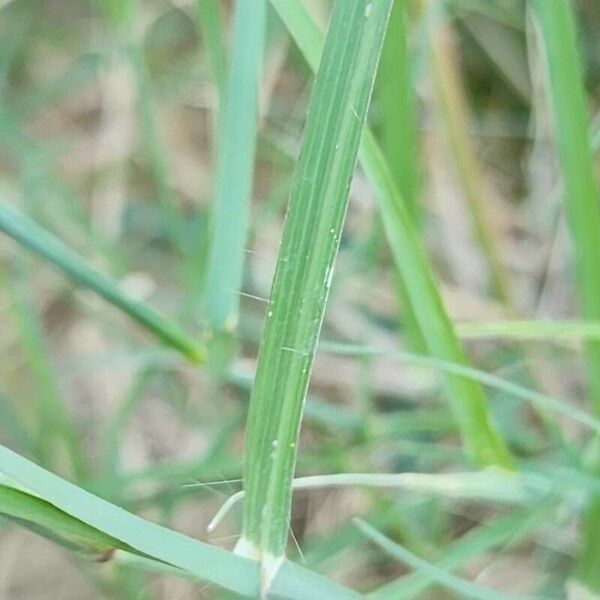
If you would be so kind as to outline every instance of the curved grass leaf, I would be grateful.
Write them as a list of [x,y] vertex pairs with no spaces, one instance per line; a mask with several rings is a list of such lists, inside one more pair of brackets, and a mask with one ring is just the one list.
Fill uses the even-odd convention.
[[355,522],[360,531],[371,541],[391,556],[429,577],[445,588],[464,599],[469,598],[476,600],[525,600],[524,596],[516,596],[498,592],[479,586],[452,574],[443,569],[420,558],[398,544],[394,542],[360,519],[356,519]]
[[76,283],[89,289],[97,294],[129,316],[168,345],[178,350],[195,363],[203,362],[205,357],[203,347],[164,317],[146,305],[128,298],[116,284],[87,264],[74,252],[68,248],[57,238],[28,217],[12,208],[6,202],[0,202],[0,230],[14,239],[22,245],[59,269]]
[[[78,529],[84,524],[86,540],[105,543],[111,546],[113,538],[118,541],[116,546],[182,570],[181,576],[212,583],[246,597],[256,598],[259,592],[259,574],[257,565],[251,561],[221,549],[193,539],[140,518],[64,480],[0,445],[0,473],[14,483],[15,488],[22,487],[19,491],[42,500],[44,504],[37,503],[28,514],[29,521],[48,526],[53,519],[60,520],[47,530],[53,532],[56,526],[63,531],[70,528]],[[282,597],[292,600],[311,600],[315,598],[330,598],[338,600],[356,600],[360,595],[302,567],[286,561],[279,571],[273,585],[274,597]],[[61,521],[62,514],[81,523]],[[101,533],[101,537],[97,537],[88,527]],[[43,510],[49,503],[51,514]],[[34,521],[34,511],[43,511],[36,516]],[[15,511],[24,509],[16,506]]]

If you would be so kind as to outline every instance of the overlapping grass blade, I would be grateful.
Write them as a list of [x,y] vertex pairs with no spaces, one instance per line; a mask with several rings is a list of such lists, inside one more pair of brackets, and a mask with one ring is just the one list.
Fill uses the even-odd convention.
[[244,249],[247,237],[248,221],[252,188],[259,112],[258,93],[262,69],[266,22],[266,0],[247,1],[237,0],[235,7],[233,41],[226,95],[220,118],[220,131],[212,245],[207,280],[207,317],[210,330],[215,334],[223,332],[231,334],[237,326],[244,261]]
[[467,100],[465,94],[461,73],[457,65],[457,61],[449,27],[437,19],[431,26],[430,37],[430,51],[433,76],[447,140],[458,171],[474,230],[486,260],[493,290],[498,295],[509,316],[513,311],[509,282],[500,259],[499,245],[496,234],[491,225],[494,221],[490,216],[486,201],[489,195],[477,154],[469,133],[470,129]]
[[[417,128],[412,55],[410,50],[407,8],[402,2],[395,2],[392,11],[382,53],[377,86],[381,107],[381,146],[394,176],[397,188],[403,196],[408,211],[416,227],[420,221],[420,180],[419,155],[420,139]],[[421,352],[426,348],[403,281],[397,276],[396,286],[401,307],[405,335],[411,350]]]
[[[547,67],[548,88],[553,114],[555,136],[564,184],[564,199],[574,250],[580,310],[586,318],[599,320],[600,313],[600,196],[589,135],[588,111],[574,15],[570,0],[559,0],[549,3],[544,0],[533,0],[533,6],[539,22]],[[579,579],[594,592],[600,592],[600,498],[596,497],[590,505],[582,527],[583,541],[576,569]],[[586,346],[591,403],[596,414],[600,414],[600,342],[589,341]],[[600,469],[600,459],[595,452],[594,469]]]
[[223,25],[219,0],[196,0],[196,8],[202,37],[203,47],[209,61],[213,76],[219,93],[220,101],[225,102],[227,83],[227,59],[225,46],[223,36]]
[[295,174],[259,355],[255,382],[251,396],[245,446],[245,477],[244,530],[239,550],[262,561],[263,589],[267,588],[285,553],[290,515],[291,489],[302,410],[345,217],[349,191],[391,4],[391,0],[381,0],[375,3],[364,0],[338,0],[335,5],[321,65],[315,83],[298,164]]
[[452,574],[443,569],[420,558],[398,544],[394,542],[360,519],[356,519],[355,522],[360,531],[371,541],[391,556],[429,577],[445,588],[463,598],[470,598],[476,600],[525,600],[523,596],[519,597],[498,592],[479,586]]
[[116,284],[87,264],[74,252],[69,249],[57,238],[28,217],[12,208],[6,203],[0,201],[0,230],[14,239],[22,245],[59,269],[76,283],[89,289],[97,294],[129,316],[164,342],[182,353],[193,362],[204,362],[204,350],[202,346],[186,334],[176,325],[146,305],[128,298]]
[[[374,190],[382,213],[385,231],[396,266],[403,281],[414,312],[430,353],[437,358],[457,363],[467,363],[464,354],[442,302],[433,274],[401,196],[397,189],[383,155],[370,131],[365,129],[359,155],[359,159],[366,176]],[[446,378],[448,396],[458,420],[464,443],[476,463],[482,465],[511,465],[511,460],[503,442],[491,425],[484,395],[479,386],[460,377],[451,375]],[[312,69],[316,69],[322,45],[320,32],[298,0],[271,0]]]
[[[142,519],[71,484],[0,445],[0,474],[13,483],[8,486],[41,501],[27,500],[32,510],[25,515],[30,522],[50,525],[50,533],[57,524],[59,529],[74,527],[82,533],[88,542],[101,544],[101,549],[117,540],[116,546],[182,570],[182,576],[212,583],[246,597],[255,598],[259,590],[259,578],[258,567],[250,561],[219,548],[206,544]],[[279,596],[295,600],[311,600],[318,597],[352,600],[361,597],[354,592],[292,563],[286,561],[280,570],[273,585]],[[9,502],[4,503],[0,496],[0,512],[9,512]],[[18,503],[11,508],[21,511],[27,510],[27,504]],[[52,519],[58,520],[52,525]]]
[[40,458],[46,466],[67,470],[78,478],[82,478],[86,471],[85,460],[78,442],[75,426],[61,398],[55,374],[45,342],[39,316],[32,305],[27,260],[21,259],[16,262],[20,273],[9,278],[0,273],[0,284],[8,291],[11,304],[11,312],[16,325],[21,343],[35,387],[34,420],[36,424],[36,456]]
[[417,127],[412,57],[409,42],[409,28],[406,2],[395,2],[393,7],[382,53],[377,85],[377,89],[381,106],[381,146],[386,157],[387,163],[393,172],[398,190],[402,193],[406,207],[414,222],[418,223],[420,210],[419,201],[420,176],[419,159],[420,138]]
[[64,512],[42,499],[18,489],[2,484],[0,479],[0,515],[1,515],[70,550],[99,558],[117,549],[134,550],[116,538],[109,536]]
[[358,345],[334,343],[324,343],[319,346],[321,350],[353,356],[379,355],[392,357],[407,363],[431,367],[451,375],[457,376],[489,388],[504,392],[507,394],[530,403],[545,411],[555,412],[583,425],[592,431],[600,434],[600,419],[568,403],[539,392],[524,387],[495,375],[462,364],[431,357]]
[[[582,312],[586,318],[600,320],[600,253],[600,196],[588,131],[588,112],[573,13],[569,0],[559,0],[550,4],[541,0],[534,0],[533,4],[541,27],[547,65],[549,92],[553,112],[556,141],[564,184],[564,200],[574,248],[579,298]],[[600,343],[590,343],[587,347],[589,365],[588,374],[592,393],[591,400],[596,411],[600,413]]]
[[[529,475],[518,475],[512,472],[482,471],[478,472],[433,474],[425,473],[343,473],[328,475],[317,475],[297,478],[292,481],[292,490],[324,489],[350,487],[385,489],[394,489],[451,498],[505,504],[526,504],[534,502],[542,495],[548,494],[551,489],[550,482],[541,477]],[[213,531],[235,504],[242,500],[245,495],[243,490],[228,498],[207,527],[208,531]]]
[[[537,529],[541,529],[552,515],[552,511],[547,505],[543,505],[532,513],[529,509],[515,514],[499,517],[490,522],[486,522],[470,531],[456,541],[436,559],[436,566],[445,570],[453,570],[463,565],[470,559],[483,555],[496,548],[517,545],[528,537]],[[371,600],[407,600],[418,597],[435,583],[434,579],[423,572],[416,571],[380,588],[368,595]]]

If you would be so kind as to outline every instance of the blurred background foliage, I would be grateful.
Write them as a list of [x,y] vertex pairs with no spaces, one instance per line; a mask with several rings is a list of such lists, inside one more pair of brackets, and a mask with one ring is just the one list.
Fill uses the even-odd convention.
[[[205,335],[206,286],[220,116],[232,39],[231,2],[179,0],[2,0],[0,10],[0,189],[2,200],[14,204],[119,283],[124,291],[172,316],[199,340]],[[260,95],[260,120],[235,361],[225,374],[218,364],[199,369],[151,341],[114,309],[71,283],[4,237],[0,240],[0,441],[112,502],[206,540],[206,525],[225,498],[240,489],[244,421],[250,384],[290,186],[313,76],[271,7]],[[395,21],[389,31],[408,31],[407,73],[399,73],[399,45],[387,40],[369,119],[391,163],[413,167],[395,171],[439,279],[447,309],[455,322],[471,322],[477,338],[477,323],[515,317],[532,320],[576,317],[570,242],[565,225],[549,109],[543,88],[544,74],[528,9],[522,0],[407,0],[403,24]],[[368,591],[408,572],[367,542],[349,522],[361,514],[419,556],[458,567],[466,578],[511,594],[581,598],[571,576],[579,542],[578,525],[585,497],[581,491],[527,510],[425,495],[348,489],[296,493],[292,525],[297,559],[352,586]],[[468,465],[434,370],[373,356],[358,359],[329,352],[317,355],[302,434],[298,474],[461,470]],[[322,337],[393,349],[423,350],[407,311],[397,302],[397,283],[372,191],[358,170]],[[222,593],[165,577],[148,578],[123,568],[75,560],[35,535],[0,521],[0,598],[226,598]],[[511,339],[472,339],[465,343],[476,367],[585,407],[586,385],[579,341],[513,343]],[[584,478],[575,458],[587,445],[591,434],[569,419],[552,417],[561,435],[551,436],[541,415],[503,390],[489,393],[495,421],[524,468]],[[600,115],[600,5],[594,0],[575,2],[591,115]],[[230,548],[241,528],[236,511],[207,539]],[[391,593],[390,598],[446,598],[450,592],[416,587]],[[304,2],[320,25],[326,26],[330,2]],[[592,140],[599,146],[598,118],[593,118]]]

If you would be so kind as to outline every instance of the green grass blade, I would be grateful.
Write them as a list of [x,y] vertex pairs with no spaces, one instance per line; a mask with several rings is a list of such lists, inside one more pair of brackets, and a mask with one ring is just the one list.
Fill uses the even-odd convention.
[[[588,131],[588,113],[573,12],[569,0],[560,0],[550,3],[540,0],[535,0],[533,4],[540,22],[549,78],[549,93],[553,111],[555,136],[564,182],[564,198],[574,249],[581,310],[585,317],[591,319],[600,319],[600,212],[599,204],[600,196]],[[592,394],[591,400],[596,411],[600,414],[600,343],[590,343],[587,348],[589,367],[588,372]]]
[[246,443],[244,531],[240,549],[262,560],[265,587],[284,555],[290,518],[291,488],[302,409],[342,231],[348,200],[348,195],[391,4],[390,0],[373,3],[366,0],[338,0],[335,5],[321,65],[315,83],[298,164],[294,177],[286,221],[268,309],[265,329],[260,346],[256,377],[250,401]]
[[37,446],[36,442],[22,421],[20,415],[14,410],[14,402],[0,390],[0,434],[13,443],[16,448],[30,455],[34,456],[37,450]]
[[227,59],[223,36],[224,29],[219,0],[197,0],[196,5],[197,15],[202,37],[203,47],[208,59],[221,101],[225,101],[227,82]]
[[[365,129],[359,155],[359,159],[367,178],[374,190],[382,212],[386,236],[397,268],[402,278],[414,312],[423,334],[430,354],[440,359],[452,362],[466,364],[466,359],[444,307],[431,269],[403,201],[377,142],[369,130]],[[479,465],[495,464],[509,466],[511,461],[503,442],[491,425],[484,395],[479,386],[460,377],[448,376],[446,380],[447,393],[458,420],[464,443],[473,459]],[[319,54],[319,31],[298,0],[271,0],[310,66],[315,69]]]
[[[557,0],[551,3],[541,0],[534,0],[533,4],[540,26],[547,66],[548,88],[553,113],[555,136],[564,184],[564,199],[574,250],[579,300],[582,314],[588,319],[600,319],[600,197],[590,141],[587,104],[574,15],[570,0]],[[591,503],[583,520],[582,543],[576,563],[576,573],[581,582],[595,592],[600,592],[600,500],[597,496]],[[596,414],[600,414],[600,343],[589,341],[586,346],[591,403]],[[596,455],[594,468],[598,471],[599,461]]]
[[[419,168],[419,156],[420,138],[417,127],[412,60],[408,37],[408,18],[406,6],[401,2],[395,2],[392,11],[382,53],[377,85],[381,107],[381,146],[395,179],[396,187],[401,193],[414,224],[418,226],[420,219],[419,197],[420,193]],[[404,327],[404,332],[412,351],[422,352],[425,348],[425,344],[403,281],[397,276],[397,290]]]
[[[445,550],[436,561],[436,566],[445,570],[454,570],[461,566],[471,559],[484,555],[494,549],[501,549],[518,544],[529,537],[536,529],[540,529],[546,524],[553,514],[547,505],[543,505],[532,513],[529,508],[525,511],[497,518],[490,522],[485,523],[471,530]],[[412,598],[418,598],[430,587],[435,584],[435,580],[422,572],[416,572],[403,577],[376,590],[369,595],[370,600],[408,600]]]
[[227,91],[220,119],[220,128],[213,236],[207,279],[207,316],[210,329],[215,334],[222,332],[231,334],[237,328],[244,259],[244,249],[247,237],[248,221],[252,188],[259,112],[258,91],[262,68],[266,25],[266,0],[251,2],[237,0],[235,7],[233,45]]
[[419,222],[419,210],[418,201],[420,184],[419,179],[419,157],[420,138],[417,128],[415,97],[411,55],[408,38],[407,8],[404,2],[395,2],[392,11],[382,54],[377,85],[381,107],[381,146],[388,164],[394,175],[397,188],[401,192],[408,211],[415,223]]
[[[547,495],[551,489],[550,483],[543,478],[525,475],[519,476],[512,472],[491,471],[434,474],[424,473],[342,473],[327,475],[317,475],[297,478],[292,481],[292,490],[325,489],[349,487],[387,489],[395,489],[445,497],[504,504],[528,504],[540,499],[540,495]],[[215,515],[207,527],[208,532],[213,531],[234,506],[245,497],[244,490],[230,496]]]
[[498,592],[479,586],[452,574],[447,571],[420,558],[398,544],[394,542],[363,521],[356,519],[355,523],[361,532],[371,541],[391,556],[433,579],[442,586],[462,598],[470,598],[476,600],[525,600],[523,596],[519,597]]
[[0,514],[13,521],[71,550],[94,556],[98,558],[118,548],[130,551],[133,550],[115,538],[107,535],[64,512],[42,499],[15,488],[0,483]]
[[480,162],[470,134],[470,122],[467,99],[449,26],[441,22],[435,22],[430,33],[430,53],[437,98],[440,105],[443,123],[450,150],[455,161],[475,233],[486,261],[493,290],[498,296],[508,314],[513,312],[509,283],[501,261],[498,241],[494,230],[490,225],[494,221],[490,216],[485,201],[489,194],[485,184]]
[[56,267],[78,284],[90,289],[129,316],[168,345],[178,350],[194,362],[204,362],[204,351],[201,345],[191,338],[171,322],[154,310],[142,303],[131,300],[119,289],[117,285],[88,265],[57,238],[28,217],[12,208],[6,203],[0,201],[0,230],[8,235],[25,247]]
[[9,291],[12,315],[20,335],[20,340],[35,387],[36,454],[45,465],[69,472],[73,474],[79,479],[84,477],[86,470],[85,460],[77,439],[75,426],[61,397],[53,367],[45,341],[42,325],[31,299],[32,294],[29,283],[28,263],[20,257],[16,264],[19,273],[9,278],[0,272],[0,284]]
[[[221,549],[193,539],[140,518],[54,475],[8,449],[0,445],[0,473],[10,480],[17,489],[52,506],[51,511],[57,510],[80,522],[76,527],[85,527],[86,535],[94,537],[89,527],[101,533],[103,544],[114,538],[118,548],[128,548],[135,553],[183,570],[187,577],[192,577],[200,581],[208,581],[246,597],[256,598],[259,590],[259,575],[257,565],[246,559]],[[335,598],[341,600],[356,600],[360,595],[292,563],[286,561],[274,582],[273,589],[278,591],[278,595],[293,600],[311,600],[315,598]],[[55,512],[51,515],[45,512],[36,516],[47,525],[52,518],[60,519],[61,515]],[[34,510],[40,510],[47,505],[38,503]],[[18,503],[13,510],[25,510]],[[60,526],[68,527],[64,520]],[[34,519],[31,511],[29,518]]]
[[509,395],[527,402],[544,410],[561,414],[572,420],[585,426],[592,431],[600,434],[600,419],[581,410],[567,402],[556,399],[543,393],[528,389],[503,378],[465,365],[431,357],[358,345],[334,343],[322,343],[318,349],[336,353],[360,357],[370,355],[377,355],[393,357],[399,360],[416,365],[428,366],[489,388],[504,392]]
[[504,338],[512,340],[543,341],[557,342],[575,340],[586,340],[600,342],[600,321],[572,320],[541,320],[532,321],[523,320],[513,321],[467,322],[456,324],[456,329],[459,336],[464,339]]

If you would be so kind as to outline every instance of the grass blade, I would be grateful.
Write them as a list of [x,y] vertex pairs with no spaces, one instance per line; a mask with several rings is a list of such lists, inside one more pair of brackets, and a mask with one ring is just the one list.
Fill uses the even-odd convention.
[[33,412],[36,426],[36,454],[45,465],[72,473],[79,479],[84,477],[87,470],[83,453],[77,439],[76,428],[67,409],[62,400],[50,356],[45,343],[42,324],[31,300],[30,278],[27,261],[18,256],[17,267],[19,274],[9,278],[0,273],[0,284],[8,290],[11,303],[11,312],[19,333],[20,340],[28,365],[28,370],[35,384],[36,404]]
[[[420,139],[417,129],[412,63],[408,37],[407,8],[402,2],[395,2],[392,11],[382,53],[378,82],[378,86],[382,115],[381,145],[395,178],[395,182],[403,197],[408,211],[415,226],[420,222],[419,196],[420,192],[419,169],[419,156]],[[403,281],[397,276],[397,291],[404,325],[403,330],[412,351],[424,352],[425,344]]]
[[[541,494],[547,494],[550,490],[550,483],[534,476],[518,476],[512,472],[483,471],[479,472],[433,474],[425,473],[342,473],[327,475],[317,475],[297,478],[292,481],[292,490],[323,489],[354,487],[384,489],[395,489],[444,497],[504,504],[528,504],[538,499]],[[208,532],[212,532],[235,505],[245,497],[244,490],[230,496],[215,515],[207,527]]]
[[[49,503],[54,508],[107,536],[118,541],[117,547],[129,548],[131,552],[162,562],[182,570],[189,577],[202,581],[208,581],[246,597],[256,598],[259,588],[258,567],[249,560],[144,520],[71,484],[0,445],[0,472],[18,487],[24,487],[20,491]],[[278,590],[280,596],[294,600],[311,600],[315,598],[335,598],[341,600],[355,600],[361,596],[354,592],[292,563],[286,561],[274,583],[274,590]],[[51,519],[49,514],[37,515],[43,519]],[[45,506],[38,504],[36,510]]]
[[338,0],[335,5],[323,57],[311,99],[298,166],[294,176],[287,217],[271,294],[265,329],[260,346],[256,377],[250,401],[246,443],[244,529],[239,550],[262,561],[263,589],[267,588],[284,555],[290,518],[291,490],[296,454],[296,446],[305,396],[346,212],[349,190],[392,0],[384,0],[374,3],[363,0]]
[[219,94],[220,100],[225,101],[227,82],[227,60],[226,51],[223,38],[223,25],[219,0],[196,0],[196,10],[201,31],[203,46],[206,53]]
[[[420,244],[402,197],[398,191],[383,154],[369,129],[365,129],[359,155],[359,159],[366,176],[374,190],[383,216],[385,233],[397,268],[405,285],[412,307],[425,339],[430,354],[437,358],[456,363],[466,364],[466,358],[444,307],[432,272],[424,251]],[[460,427],[464,443],[473,459],[479,465],[495,464],[509,466],[511,461],[504,444],[491,425],[484,395],[480,386],[460,377],[449,375],[446,379],[447,393]],[[310,66],[315,69],[318,62],[321,34],[298,0],[271,0]]]
[[419,178],[419,162],[418,158],[420,139],[417,129],[416,112],[411,56],[408,39],[407,8],[403,2],[395,2],[392,11],[382,54],[378,82],[378,88],[381,106],[382,118],[381,146],[385,154],[387,162],[395,176],[397,188],[401,191],[408,211],[415,223],[419,222],[419,211],[418,200],[420,183]]
[[231,334],[237,326],[247,230],[252,187],[259,111],[258,100],[258,90],[262,67],[266,22],[266,0],[251,2],[237,0],[235,8],[232,55],[226,96],[220,119],[221,131],[218,160],[213,237],[207,281],[207,316],[210,329],[215,334],[222,332]]
[[[600,197],[588,131],[588,114],[574,18],[569,0],[558,0],[550,5],[542,0],[535,0],[534,4],[541,28],[549,78],[549,91],[553,112],[556,142],[564,181],[564,200],[573,241],[581,310],[586,318],[598,320],[600,316],[600,263],[597,258],[600,254],[600,210],[598,204]],[[589,377],[592,394],[592,402],[596,412],[600,414],[600,343],[589,343],[587,349],[589,364]]]
[[514,321],[466,322],[457,324],[456,329],[459,336],[464,339],[506,338],[511,340],[544,341],[556,342],[574,340],[587,340],[600,342],[600,322],[596,321],[574,320],[537,320],[533,321],[520,320]]
[[[469,559],[486,554],[492,549],[503,549],[517,544],[527,538],[534,531],[543,527],[554,513],[544,504],[532,513],[529,509],[522,512],[497,518],[490,522],[486,522],[468,532],[448,549],[444,551],[436,561],[436,566],[445,570],[454,570],[466,563]],[[370,600],[407,600],[420,597],[436,581],[422,572],[414,572],[384,586],[369,594]]]
[[484,201],[489,195],[475,147],[469,132],[470,128],[467,99],[449,26],[436,20],[430,33],[430,51],[433,75],[447,140],[461,181],[475,233],[486,260],[493,290],[498,296],[508,314],[513,313],[509,282],[501,262],[498,242],[494,230],[488,225],[494,221],[490,216]]
[[391,556],[429,577],[450,591],[455,593],[461,598],[471,598],[475,600],[515,600],[524,598],[498,592],[484,588],[454,575],[418,557],[391,540],[363,521],[356,518],[355,522],[360,531],[371,541]]
[[358,345],[334,343],[324,343],[320,345],[320,350],[328,351],[358,357],[373,355],[389,356],[408,363],[432,367],[450,375],[456,376],[488,388],[497,390],[530,403],[535,406],[547,411],[555,412],[583,425],[592,431],[600,434],[600,419],[581,410],[567,402],[559,400],[545,394],[524,387],[495,375],[465,365],[431,357]]
[[[574,15],[570,0],[557,0],[551,3],[541,0],[534,0],[533,4],[540,26],[547,65],[548,89],[553,113],[555,136],[564,184],[564,199],[574,250],[579,300],[582,313],[587,318],[596,320],[600,318],[600,213],[599,203],[600,197],[589,136],[587,104]],[[576,566],[577,578],[594,592],[600,592],[600,498],[595,497],[588,508],[582,527],[583,540]],[[589,341],[586,345],[591,404],[596,415],[600,414],[600,343]],[[600,460],[596,451],[594,469],[599,470]]]
[[25,247],[56,267],[75,282],[91,290],[119,309],[167,344],[178,350],[193,362],[199,363],[204,361],[204,351],[202,346],[157,312],[144,304],[130,299],[119,289],[117,285],[88,265],[69,249],[57,238],[28,217],[12,208],[6,203],[0,201],[0,230],[8,235]]
[[64,512],[42,499],[18,489],[0,483],[0,514],[17,523],[70,550],[91,555],[99,559],[118,548],[131,551],[132,549],[115,538],[107,535]]

